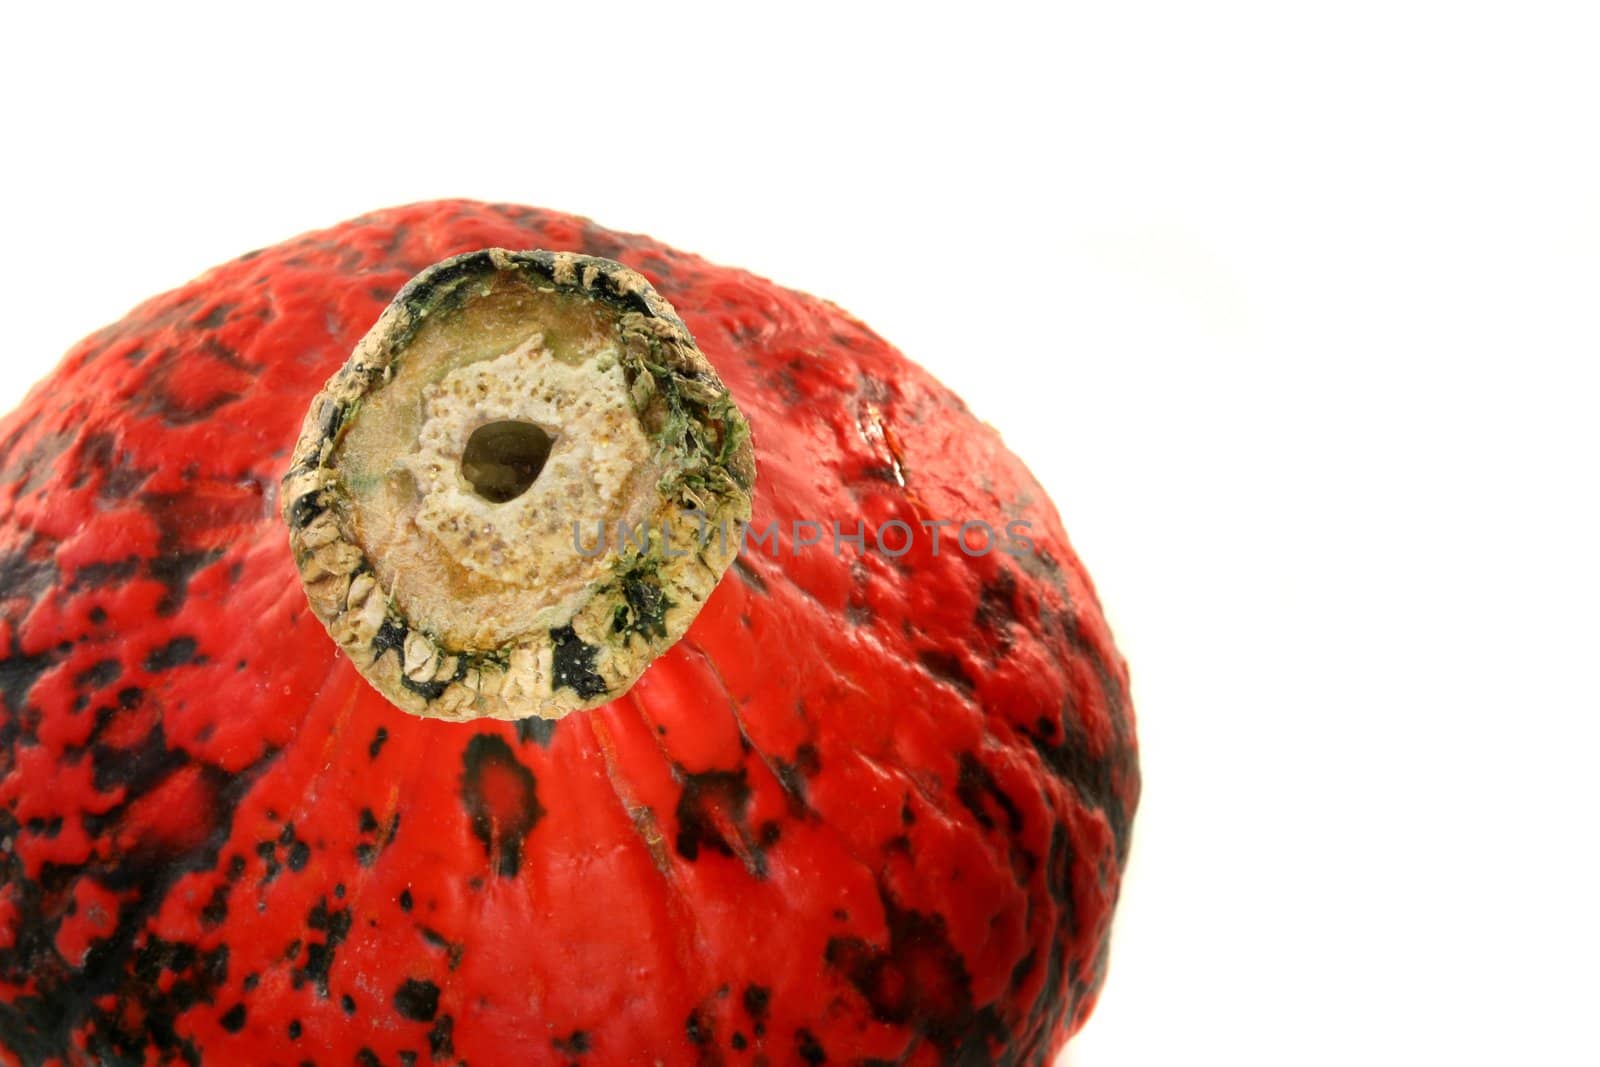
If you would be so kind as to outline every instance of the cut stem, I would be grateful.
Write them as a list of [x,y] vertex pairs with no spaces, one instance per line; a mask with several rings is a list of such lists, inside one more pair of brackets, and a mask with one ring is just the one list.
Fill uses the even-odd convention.
[[617,698],[685,631],[737,552],[749,516],[754,464],[747,424],[674,311],[639,274],[611,261],[575,255],[491,249],[444,260],[413,278],[312,403],[283,486],[292,551],[313,610],[368,680],[398,706],[416,714],[450,719],[556,717]]

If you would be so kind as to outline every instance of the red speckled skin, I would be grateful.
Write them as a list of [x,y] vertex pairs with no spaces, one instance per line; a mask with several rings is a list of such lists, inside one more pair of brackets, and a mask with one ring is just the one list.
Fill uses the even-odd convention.
[[[497,1064],[1044,1064],[1086,1017],[1098,992],[1139,783],[1127,681],[1090,584],[1040,486],[956,397],[835,306],[560,213],[447,201],[384,211],[238,259],[146,304],[81,344],[0,428],[0,1037],[6,1063]],[[406,716],[367,687],[308,610],[290,558],[276,490],[307,404],[407,278],[442,257],[488,246],[580,251],[620,260],[645,274],[679,312],[751,421],[758,465],[753,524],[941,519],[1030,522],[1034,554],[970,557],[922,533],[900,560],[854,549],[747,550],[688,633],[623,699],[559,722],[449,724]]]

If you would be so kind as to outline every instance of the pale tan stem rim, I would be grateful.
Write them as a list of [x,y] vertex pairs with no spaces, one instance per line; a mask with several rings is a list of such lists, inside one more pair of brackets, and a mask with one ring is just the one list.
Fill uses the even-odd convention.
[[[284,482],[284,511],[292,551],[312,608],[367,680],[399,707],[419,715],[452,719],[556,717],[620,697],[654,659],[681,637],[738,551],[756,470],[748,425],[674,310],[641,275],[613,261],[567,253],[490,249],[450,258],[425,270],[407,284],[310,406]],[[609,547],[601,575],[552,607],[545,589],[508,585],[540,617],[570,616],[485,649],[413,620],[377,579],[380,572],[361,535],[356,497],[341,468],[341,444],[381,390],[394,382],[415,342],[448,321],[474,330],[482,320],[469,318],[476,302],[520,286],[537,293],[574,295],[597,305],[608,333],[605,365],[623,371],[629,389],[621,410],[632,410],[650,446],[647,512],[658,535],[641,544],[624,541]],[[704,538],[706,527],[725,530],[726,536]]]

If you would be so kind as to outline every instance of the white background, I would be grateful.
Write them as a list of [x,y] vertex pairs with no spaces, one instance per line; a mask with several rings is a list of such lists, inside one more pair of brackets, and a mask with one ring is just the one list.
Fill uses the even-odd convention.
[[[836,300],[935,372],[1002,431],[1050,490],[1098,584],[1133,672],[1147,780],[1108,984],[1097,1014],[1066,1057],[1071,1064],[1593,1064],[1600,1062],[1597,846],[1597,358],[1600,354],[1600,38],[1588,4],[1391,3],[1107,3],[936,11],[753,5],[685,15],[623,5],[432,6],[430,14],[268,4],[164,14],[23,5],[0,37],[5,324],[0,403],[7,408],[79,337],[219,260],[380,206],[452,194],[517,201],[586,214]],[[1016,268],[955,286],[962,262],[978,255]]]

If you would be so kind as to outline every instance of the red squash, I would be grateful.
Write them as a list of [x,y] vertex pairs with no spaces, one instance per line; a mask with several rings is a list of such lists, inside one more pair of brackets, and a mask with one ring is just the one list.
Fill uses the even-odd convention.
[[[1090,1013],[1105,974],[1108,933],[1140,786],[1127,678],[1090,585],[1045,494],[994,433],[929,376],[835,306],[577,218],[514,206],[444,201],[384,211],[229,262],[87,339],[0,426],[0,1056],[11,1063],[494,1064],[1045,1064]],[[605,691],[556,634],[555,706],[517,708],[566,717],[448,721],[411,714],[372,687],[309,606],[283,519],[310,521],[280,489],[312,402],[409,278],[447,257],[492,248],[581,252],[631,266],[667,301],[647,314],[684,325],[748,422],[754,476],[749,542],[682,636],[632,621],[655,661]],[[468,666],[378,643],[391,670],[397,663],[428,703]]]

